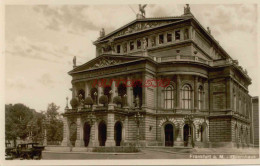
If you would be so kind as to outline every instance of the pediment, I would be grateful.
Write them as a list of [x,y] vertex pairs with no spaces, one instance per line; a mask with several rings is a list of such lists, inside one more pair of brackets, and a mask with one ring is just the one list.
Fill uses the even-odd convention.
[[101,68],[112,66],[120,64],[137,60],[141,58],[141,57],[121,56],[117,56],[113,55],[107,56],[104,55],[102,56],[97,57],[90,61],[86,63],[75,68],[71,71],[69,73],[81,72],[82,71],[91,70]]
[[123,36],[146,30],[152,29],[166,25],[178,21],[183,20],[183,18],[181,17],[175,17],[171,18],[160,18],[146,19],[136,20],[118,29],[99,39],[98,41],[103,41],[108,39],[112,39]]

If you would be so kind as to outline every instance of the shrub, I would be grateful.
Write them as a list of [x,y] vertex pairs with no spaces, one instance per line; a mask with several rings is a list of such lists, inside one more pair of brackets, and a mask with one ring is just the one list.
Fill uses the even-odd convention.
[[105,106],[107,103],[108,105],[108,97],[106,95],[102,95],[99,99],[99,103],[103,104]]
[[91,97],[87,97],[85,100],[85,104],[88,105],[93,105],[93,103],[94,103],[92,98]]
[[76,98],[72,98],[70,102],[71,107],[73,108],[77,108],[79,105],[79,103],[77,99]]
[[117,105],[121,104],[122,106],[122,100],[120,96],[115,96],[113,99],[113,103],[117,104]]

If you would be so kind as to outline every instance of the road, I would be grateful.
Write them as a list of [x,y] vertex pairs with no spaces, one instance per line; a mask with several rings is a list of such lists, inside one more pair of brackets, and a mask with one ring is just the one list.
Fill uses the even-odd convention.
[[164,152],[145,149],[143,149],[140,153],[132,154],[102,154],[94,153],[96,154],[90,153],[69,153],[49,152],[43,152],[42,157],[43,161],[44,159],[49,160],[60,160],[58,159],[67,160],[71,160],[75,159],[75,160],[94,159],[185,159],[189,158],[189,154],[182,154],[174,153],[176,154]]

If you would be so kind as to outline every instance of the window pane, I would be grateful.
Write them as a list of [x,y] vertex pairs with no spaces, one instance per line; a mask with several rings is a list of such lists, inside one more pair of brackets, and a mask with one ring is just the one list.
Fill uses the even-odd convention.
[[175,40],[180,40],[180,30],[176,31],[175,32]]
[[167,42],[172,42],[172,35],[173,34],[169,33],[167,35]]

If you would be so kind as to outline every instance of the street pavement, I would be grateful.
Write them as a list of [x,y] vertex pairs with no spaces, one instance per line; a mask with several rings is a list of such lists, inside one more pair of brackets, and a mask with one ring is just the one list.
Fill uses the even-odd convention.
[[122,154],[118,153],[108,154],[102,153],[98,153],[78,152],[80,153],[74,152],[61,153],[59,152],[43,152],[42,157],[43,160],[60,160],[58,159],[67,160],[71,160],[76,159],[74,160],[94,159],[182,159],[189,158],[190,154],[186,154],[182,153],[182,154],[175,153],[171,153],[160,151],[156,151],[148,149],[142,149],[141,152],[137,153],[125,154],[127,153]]

